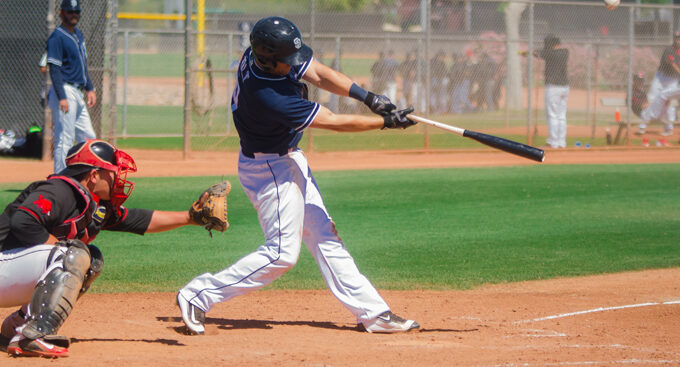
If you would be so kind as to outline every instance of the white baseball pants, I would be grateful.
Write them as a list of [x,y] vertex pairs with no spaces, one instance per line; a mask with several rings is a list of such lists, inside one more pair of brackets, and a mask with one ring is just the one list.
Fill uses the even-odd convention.
[[254,252],[242,258],[227,268],[215,274],[205,273],[195,278],[180,290],[181,295],[194,305],[207,312],[216,304],[264,287],[293,267],[298,260],[302,240],[315,259],[323,277],[334,296],[344,304],[359,322],[372,319],[390,309],[366,277],[361,274],[337,233],[333,222],[326,209],[303,152],[296,150],[284,156],[276,154],[257,154],[253,160],[240,153],[239,164],[239,178],[244,189],[258,213],[258,217],[265,236],[265,242]]
[[566,148],[567,121],[566,117],[567,107],[567,101],[569,93],[569,86],[556,85],[552,84],[547,84],[545,90],[545,99],[546,117],[548,129],[548,138],[545,142],[553,148]]
[[675,107],[668,102],[672,99],[680,97],[680,86],[677,81],[674,83],[669,83],[670,86],[662,90],[657,91],[654,99],[648,99],[649,105],[640,113],[640,117],[643,123],[639,124],[639,129],[644,129],[647,127],[646,123],[655,120],[660,120],[666,122],[665,127],[666,131],[673,131],[673,122],[675,119]]
[[67,247],[50,245],[37,245],[27,248],[19,248],[0,252],[0,308],[13,307],[28,304],[31,300],[35,287],[39,280],[55,267],[63,267],[62,260],[67,250]]
[[68,151],[74,144],[74,139],[77,144],[88,139],[95,139],[96,135],[92,126],[86,103],[80,90],[65,83],[64,88],[69,105],[68,113],[65,113],[59,109],[59,101],[53,87],[50,88],[49,97],[49,106],[51,110],[54,127],[54,173],[57,173],[66,168],[65,160]]

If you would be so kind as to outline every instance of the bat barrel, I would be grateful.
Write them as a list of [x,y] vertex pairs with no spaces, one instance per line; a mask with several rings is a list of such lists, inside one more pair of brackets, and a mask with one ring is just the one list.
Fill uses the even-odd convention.
[[488,146],[513,154],[539,162],[544,162],[545,154],[544,150],[531,146],[510,140],[495,136],[469,130],[465,130],[463,136],[473,139]]

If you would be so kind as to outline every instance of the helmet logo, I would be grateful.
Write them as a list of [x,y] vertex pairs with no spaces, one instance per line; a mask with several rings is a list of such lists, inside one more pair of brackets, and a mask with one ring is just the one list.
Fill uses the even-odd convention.
[[76,0],[71,0],[71,7],[73,8],[77,7],[78,3],[78,1]]
[[300,49],[302,44],[301,39],[297,37],[294,40],[294,45],[296,49]]

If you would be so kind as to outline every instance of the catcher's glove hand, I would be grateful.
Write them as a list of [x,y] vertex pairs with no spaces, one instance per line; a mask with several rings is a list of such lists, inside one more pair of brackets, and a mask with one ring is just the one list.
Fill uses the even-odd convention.
[[231,185],[227,180],[212,186],[201,194],[198,199],[194,202],[189,210],[189,214],[192,220],[197,224],[202,226],[207,230],[212,238],[212,230],[223,232],[230,226],[227,220],[227,196],[231,189]]

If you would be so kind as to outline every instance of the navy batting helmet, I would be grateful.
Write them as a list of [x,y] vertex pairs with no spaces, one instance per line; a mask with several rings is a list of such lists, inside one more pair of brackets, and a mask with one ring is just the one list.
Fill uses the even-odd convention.
[[260,63],[266,66],[275,65],[277,61],[293,66],[301,65],[309,59],[313,54],[312,49],[303,43],[301,33],[295,24],[285,18],[279,17],[270,17],[259,20],[254,26],[250,35],[250,42],[252,50],[255,56]]
[[60,9],[62,10],[69,11],[81,11],[81,0],[62,0]]

